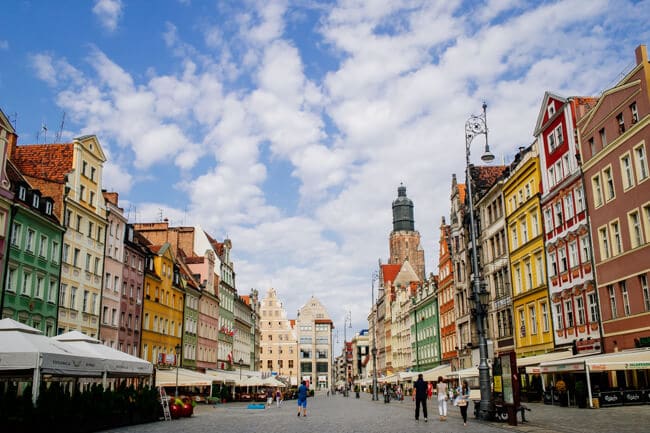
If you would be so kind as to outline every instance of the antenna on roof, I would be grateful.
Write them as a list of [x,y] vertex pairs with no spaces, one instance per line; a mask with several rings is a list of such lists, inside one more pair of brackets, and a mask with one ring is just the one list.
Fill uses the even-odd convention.
[[61,142],[61,138],[64,126],[66,114],[65,110],[62,115],[62,116],[59,128],[55,137],[55,142],[57,143]]
[[10,123],[14,124],[13,125],[14,130],[18,131],[17,130],[17,120],[18,114],[19,113],[15,112],[13,114],[13,122],[10,117]]
[[163,209],[161,208],[159,208],[159,222],[162,222],[163,220]]
[[47,126],[45,122],[46,121],[43,121],[41,127],[37,133],[37,144],[40,144],[40,137],[42,133],[44,137],[44,139],[43,143],[46,143],[47,139]]

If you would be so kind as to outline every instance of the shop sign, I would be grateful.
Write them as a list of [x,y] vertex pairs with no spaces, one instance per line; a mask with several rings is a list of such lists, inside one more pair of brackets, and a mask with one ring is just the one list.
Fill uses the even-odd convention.
[[575,341],[577,353],[580,354],[593,352],[596,353],[600,353],[601,349],[601,343],[599,338],[595,339],[579,340]]

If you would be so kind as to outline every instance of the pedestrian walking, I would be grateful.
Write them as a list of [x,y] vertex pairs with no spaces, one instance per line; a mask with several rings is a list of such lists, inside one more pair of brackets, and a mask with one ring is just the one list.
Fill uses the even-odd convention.
[[440,421],[446,421],[447,413],[447,408],[448,390],[447,385],[444,381],[442,376],[439,376],[436,386],[438,405],[439,416]]
[[300,417],[301,413],[301,408],[303,417],[306,417],[307,398],[308,392],[305,380],[304,379],[298,389],[298,397],[297,401],[298,407],[298,411],[297,416]]
[[274,396],[273,390],[271,388],[267,388],[266,390],[267,404],[267,408],[270,408],[272,404]]
[[433,391],[433,385],[431,381],[427,382],[427,399],[429,399],[429,401],[432,397]]
[[277,388],[275,393],[276,401],[276,406],[279,408],[281,406],[282,400],[282,392]]
[[422,373],[420,373],[417,380],[414,384],[413,393],[413,399],[415,402],[415,420],[419,422],[419,418],[420,404],[422,407],[422,412],[424,417],[424,421],[427,422],[428,421],[427,406],[426,402],[427,396],[427,384],[424,382]]
[[470,391],[467,380],[464,380],[461,387],[458,388],[458,395],[456,400],[456,404],[460,409],[461,414],[463,421],[464,426],[468,425],[467,424],[467,413],[468,405],[469,401]]

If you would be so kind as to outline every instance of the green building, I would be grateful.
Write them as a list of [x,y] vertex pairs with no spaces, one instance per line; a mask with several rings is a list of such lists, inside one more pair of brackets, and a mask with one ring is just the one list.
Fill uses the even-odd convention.
[[33,189],[14,165],[8,160],[7,172],[15,197],[9,222],[10,235],[2,297],[2,318],[8,317],[38,329],[48,336],[56,336],[58,305],[58,290],[60,278],[60,267],[62,238],[65,229],[60,225],[54,213],[54,200],[49,197],[43,197],[40,191]]
[[438,315],[437,290],[437,277],[432,275],[418,288],[413,299],[415,304],[411,314],[411,331],[412,339],[413,369],[417,371],[425,371],[441,364]]

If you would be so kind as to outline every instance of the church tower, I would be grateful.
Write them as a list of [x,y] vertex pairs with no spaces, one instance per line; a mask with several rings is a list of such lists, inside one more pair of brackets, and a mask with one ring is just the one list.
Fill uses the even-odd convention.
[[414,221],[413,202],[406,196],[406,187],[401,183],[398,189],[398,197],[392,202],[393,220],[393,229],[390,235],[389,243],[390,253],[389,264],[402,264],[407,259],[421,281],[425,280],[425,266],[424,251],[420,245],[420,236],[419,232],[415,230]]

